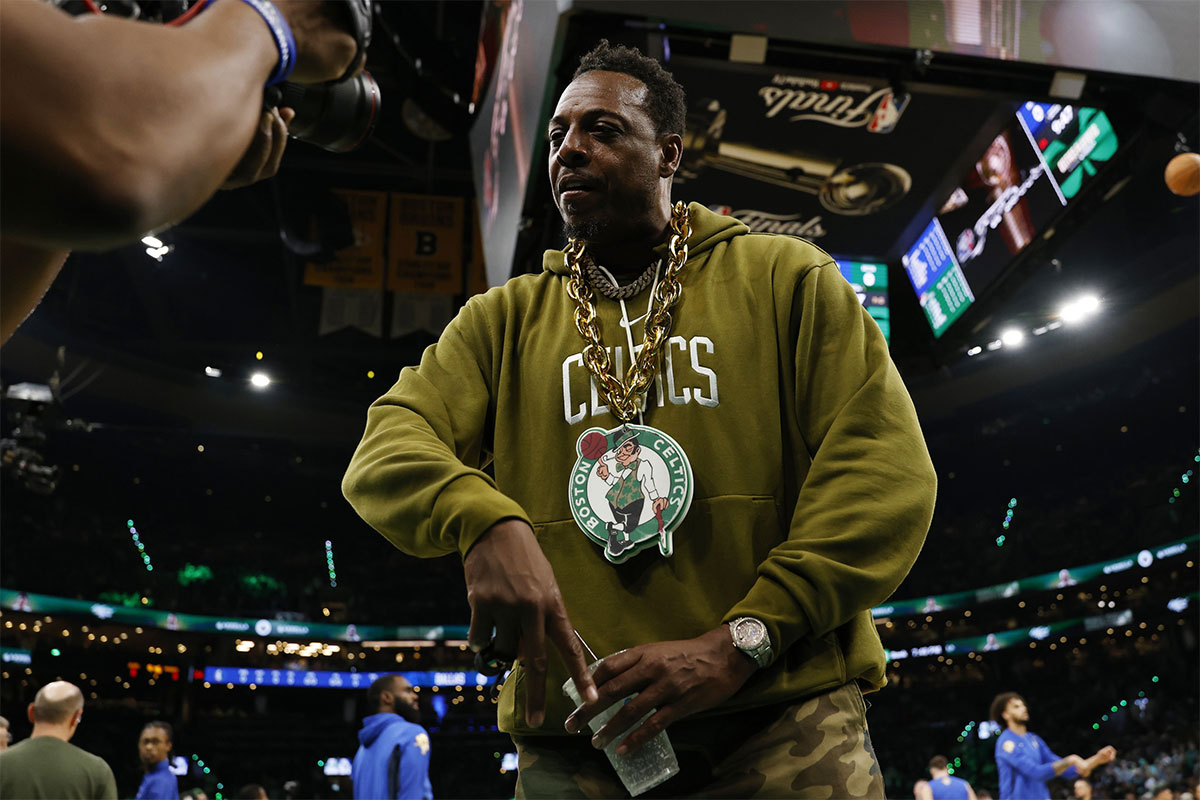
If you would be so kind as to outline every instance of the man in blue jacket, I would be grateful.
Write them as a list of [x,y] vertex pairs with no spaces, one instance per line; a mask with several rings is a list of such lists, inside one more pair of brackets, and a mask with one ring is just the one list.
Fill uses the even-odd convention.
[[368,709],[374,712],[365,717],[359,735],[360,746],[353,761],[353,798],[360,800],[432,800],[432,787],[428,776],[430,756],[430,742],[426,730],[417,723],[419,719],[418,697],[410,683],[400,675],[385,675],[372,683],[367,692]]
[[1112,746],[1106,746],[1086,760],[1075,754],[1061,758],[1052,752],[1038,735],[1027,730],[1029,715],[1024,699],[1014,691],[998,695],[993,701],[990,710],[991,719],[1007,728],[997,738],[995,755],[999,777],[999,800],[1050,800],[1050,792],[1045,782],[1057,776],[1066,778],[1087,777],[1095,767],[1111,762],[1117,753]]
[[146,772],[136,794],[136,800],[178,800],[179,794],[176,776],[170,771],[169,756],[172,748],[173,730],[171,725],[165,721],[155,720],[146,724],[139,737],[138,746],[139,755]]

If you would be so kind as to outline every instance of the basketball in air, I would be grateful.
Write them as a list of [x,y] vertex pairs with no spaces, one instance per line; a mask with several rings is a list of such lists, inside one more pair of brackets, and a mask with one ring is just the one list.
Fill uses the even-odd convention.
[[604,434],[597,431],[593,431],[585,436],[581,442],[580,451],[583,457],[590,460],[595,460],[601,457],[605,453],[608,448],[607,440]]
[[1165,182],[1170,191],[1179,196],[1193,196],[1200,193],[1200,153],[1180,153],[1171,159],[1166,168],[1164,176]]

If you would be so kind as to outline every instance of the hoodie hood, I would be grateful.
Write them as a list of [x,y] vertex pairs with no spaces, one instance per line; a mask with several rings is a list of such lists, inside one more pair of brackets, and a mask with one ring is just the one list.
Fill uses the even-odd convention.
[[[708,252],[717,244],[743,234],[749,233],[749,228],[734,217],[718,215],[699,203],[688,203],[689,216],[692,232],[688,240],[688,261],[692,262],[699,256]],[[565,253],[561,250],[547,250],[544,255],[543,270],[566,276],[569,272],[565,260]],[[654,253],[661,258],[667,258],[669,241],[665,241],[654,248]]]
[[370,747],[389,726],[403,722],[403,718],[395,713],[386,712],[368,716],[363,719],[363,726],[357,735],[362,746]]

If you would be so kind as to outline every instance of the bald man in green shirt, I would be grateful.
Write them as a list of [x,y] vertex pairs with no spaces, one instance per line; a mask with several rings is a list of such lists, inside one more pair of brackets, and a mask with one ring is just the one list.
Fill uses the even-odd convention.
[[0,752],[0,797],[65,800],[117,800],[117,790],[112,770],[103,760],[69,743],[80,723],[83,711],[83,695],[79,688],[67,681],[54,681],[39,690],[26,712],[34,726],[30,738]]

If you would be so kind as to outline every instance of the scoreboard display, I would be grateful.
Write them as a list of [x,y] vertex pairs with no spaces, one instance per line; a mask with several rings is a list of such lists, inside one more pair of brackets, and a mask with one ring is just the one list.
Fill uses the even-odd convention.
[[1077,195],[1086,181],[1095,176],[1100,166],[1116,153],[1119,143],[1114,129],[1105,112],[1094,108],[1057,104],[1027,102],[1018,111],[1018,118],[1044,159],[1050,167],[1050,175],[1067,203]]
[[965,173],[917,240],[901,259],[935,336],[940,338],[976,299],[976,294],[987,290],[1018,254],[1037,238],[1118,150],[1118,138],[1105,112],[1094,108],[1068,105],[1025,102],[1016,111],[1015,118],[995,138]]
[[838,267],[843,276],[851,285],[863,306],[880,327],[886,341],[890,342],[890,312],[888,300],[888,277],[886,264],[845,260],[834,257]]
[[935,336],[940,337],[949,327],[974,301],[974,296],[939,220],[935,216],[918,240],[902,257],[902,263],[908,275]]

